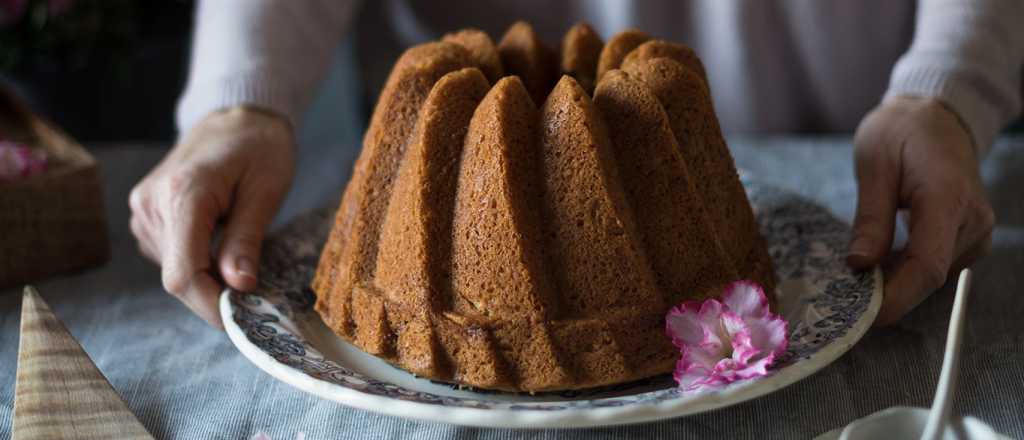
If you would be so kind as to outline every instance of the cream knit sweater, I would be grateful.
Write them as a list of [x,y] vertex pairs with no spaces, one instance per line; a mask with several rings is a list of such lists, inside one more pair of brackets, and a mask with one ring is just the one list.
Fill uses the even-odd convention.
[[375,93],[399,49],[463,27],[481,27],[497,39],[509,22],[526,18],[552,45],[574,21],[587,20],[606,38],[631,25],[659,37],[684,42],[695,48],[706,64],[719,117],[728,133],[772,133],[818,131],[852,131],[866,112],[888,94],[937,97],[962,117],[982,151],[1021,109],[1022,67],[1024,63],[1024,0],[690,0],[561,0],[473,0],[460,2],[384,0],[360,4],[353,0],[204,0],[199,3],[189,81],[176,113],[179,130],[186,131],[207,113],[245,103],[277,112],[297,123],[330,62],[330,58],[344,34],[357,37],[365,85]]

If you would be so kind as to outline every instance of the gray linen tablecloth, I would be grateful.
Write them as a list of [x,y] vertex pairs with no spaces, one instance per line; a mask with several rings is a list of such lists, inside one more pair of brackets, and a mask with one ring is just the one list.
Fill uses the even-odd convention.
[[[467,428],[406,420],[353,409],[307,395],[273,379],[243,358],[224,334],[207,326],[161,289],[158,269],[138,256],[128,228],[127,195],[133,184],[162,157],[164,150],[125,145],[96,150],[106,178],[106,194],[113,239],[113,260],[104,267],[39,283],[39,290],[145,425],[157,438],[246,439],[263,430],[276,440],[291,439],[302,431],[308,439],[345,438],[371,439],[404,438],[504,439],[509,438],[808,438],[891,405],[929,405],[939,370],[952,296],[948,285],[894,328],[870,331],[851,351],[819,373],[772,395],[711,413],[657,423],[606,429],[558,431],[522,431]],[[984,176],[999,219],[992,254],[976,266],[975,282],[970,302],[956,411],[978,416],[1005,434],[1024,439],[1024,215],[1024,138],[1003,139],[984,163]],[[855,200],[849,139],[732,139],[732,146],[739,165],[759,177],[814,198],[848,221],[852,216]],[[279,220],[337,199],[355,151],[339,148],[302,156],[302,172]],[[11,430],[20,304],[19,290],[0,291],[0,438],[8,438]]]

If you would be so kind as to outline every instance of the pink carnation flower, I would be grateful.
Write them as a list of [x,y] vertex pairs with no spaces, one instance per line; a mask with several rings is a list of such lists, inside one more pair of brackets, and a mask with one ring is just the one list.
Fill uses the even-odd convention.
[[33,176],[41,173],[46,170],[47,162],[46,154],[39,150],[32,149],[26,146],[12,142],[0,141],[0,182],[7,181],[12,181]]
[[778,315],[770,313],[767,298],[762,288],[753,281],[736,281],[726,287],[720,301],[716,299],[708,299],[702,302],[688,301],[670,310],[666,318],[666,331],[675,346],[680,349],[681,355],[673,375],[682,390],[700,392],[719,388],[734,382],[768,375],[767,369],[777,357],[784,353],[788,344],[787,333],[787,322]]

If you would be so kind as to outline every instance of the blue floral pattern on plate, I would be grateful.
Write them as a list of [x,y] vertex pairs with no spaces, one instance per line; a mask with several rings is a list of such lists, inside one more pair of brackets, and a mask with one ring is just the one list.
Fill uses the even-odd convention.
[[[681,393],[667,375],[630,383],[592,389],[536,394],[534,399],[511,400],[490,398],[505,393],[484,391],[454,395],[416,390],[357,372],[327,357],[306,336],[303,323],[320,320],[314,309],[315,296],[309,287],[333,218],[332,210],[320,209],[301,216],[268,238],[261,263],[261,284],[254,293],[229,292],[231,317],[248,342],[277,362],[315,379],[363,393],[397,400],[448,407],[521,411],[565,411],[653,404],[692,397]],[[745,184],[780,280],[776,294],[783,314],[790,324],[790,341],[787,353],[771,368],[775,373],[806,361],[848,333],[856,325],[865,326],[865,315],[879,289],[879,279],[874,272],[854,273],[843,264],[850,228],[818,205],[795,194],[776,187],[745,179]]]

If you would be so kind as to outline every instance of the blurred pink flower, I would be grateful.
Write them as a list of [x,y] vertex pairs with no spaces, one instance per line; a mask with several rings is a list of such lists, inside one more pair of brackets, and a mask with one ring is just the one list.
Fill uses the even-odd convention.
[[0,182],[7,181],[12,181],[33,176],[44,172],[47,166],[47,158],[44,152],[16,143],[5,141],[0,141]]
[[720,301],[712,298],[702,302],[688,301],[670,310],[666,318],[666,332],[682,353],[673,375],[682,390],[700,392],[719,388],[734,382],[768,375],[767,369],[777,357],[783,354],[787,346],[787,322],[777,315],[770,312],[766,295],[759,285],[751,281],[737,281],[726,287]]

